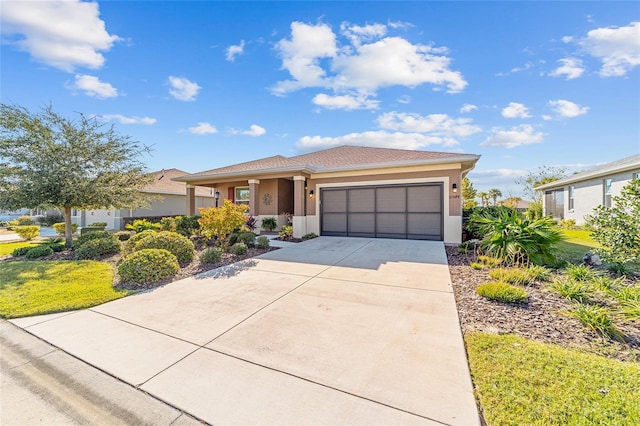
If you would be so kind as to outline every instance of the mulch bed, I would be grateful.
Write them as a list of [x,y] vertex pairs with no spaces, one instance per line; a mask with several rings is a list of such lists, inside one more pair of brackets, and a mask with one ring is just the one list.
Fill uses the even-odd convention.
[[627,342],[621,343],[602,337],[594,331],[583,326],[579,320],[562,314],[571,308],[571,302],[546,289],[544,284],[538,283],[526,287],[529,297],[528,303],[508,304],[490,301],[476,294],[476,289],[478,285],[491,280],[486,271],[471,269],[468,255],[458,253],[458,246],[447,246],[446,250],[453,287],[463,333],[478,331],[497,334],[514,334],[539,342],[556,344],[568,348],[579,348],[585,351],[625,361],[640,361],[640,325],[628,322],[618,326],[626,334]]

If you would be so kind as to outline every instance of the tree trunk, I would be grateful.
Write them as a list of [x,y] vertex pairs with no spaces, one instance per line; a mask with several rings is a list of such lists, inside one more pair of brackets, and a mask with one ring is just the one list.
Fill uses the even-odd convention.
[[71,218],[71,206],[65,206],[64,209],[65,232],[65,243],[67,248],[71,248],[73,239],[72,234],[73,234]]

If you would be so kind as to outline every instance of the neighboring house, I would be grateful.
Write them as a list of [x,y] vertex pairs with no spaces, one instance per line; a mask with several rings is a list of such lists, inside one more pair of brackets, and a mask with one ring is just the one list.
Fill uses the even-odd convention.
[[187,183],[187,214],[196,213],[196,195],[193,185],[210,187],[220,194],[220,202],[225,199],[249,205],[250,213],[259,219],[270,216],[277,217],[280,225],[287,223],[285,213],[293,213],[292,223],[295,237],[313,232],[319,235],[338,236],[428,239],[456,243],[461,241],[462,220],[461,213],[461,180],[473,168],[480,157],[476,155],[347,146],[342,146],[293,157],[274,156],[175,178],[179,182]]
[[556,219],[575,219],[577,225],[585,224],[585,216],[591,214],[594,208],[600,205],[611,207],[613,197],[621,194],[621,189],[640,174],[640,154],[639,154],[586,171],[540,186],[535,188],[544,192],[543,202],[544,214],[552,216]]
[[[139,209],[124,209],[72,210],[72,221],[80,226],[86,226],[94,222],[107,222],[107,229],[124,229],[123,218],[149,217],[186,215],[186,184],[172,179],[187,175],[188,173],[174,168],[150,173],[156,177],[152,183],[141,192],[159,197],[151,202],[149,208]],[[215,205],[215,198],[211,188],[195,187],[194,202],[197,207],[211,207]]]

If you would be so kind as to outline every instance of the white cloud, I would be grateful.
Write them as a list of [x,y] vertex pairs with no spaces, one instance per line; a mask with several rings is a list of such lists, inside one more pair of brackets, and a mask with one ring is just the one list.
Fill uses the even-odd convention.
[[583,107],[577,104],[570,101],[564,100],[555,100],[547,102],[554,112],[556,112],[560,117],[567,118],[571,118],[586,114],[590,107]]
[[406,133],[398,132],[392,133],[384,131],[368,131],[360,133],[353,133],[342,136],[335,137],[305,136],[298,140],[296,145],[299,150],[306,151],[315,149],[328,148],[343,145],[350,145],[376,147],[417,150],[434,145],[441,145],[445,147],[457,146],[458,142],[452,139],[435,136],[430,136],[418,133]]
[[632,69],[640,64],[640,22],[631,22],[628,26],[620,27],[616,27],[600,28],[589,31],[586,37],[577,42],[583,50],[592,56],[602,60],[602,66],[599,74],[606,77],[617,76],[623,76]]
[[244,51],[245,41],[243,40],[242,39],[239,45],[232,45],[227,48],[226,53],[226,60],[234,63],[236,55],[237,56],[243,54]]
[[44,63],[71,73],[77,67],[97,69],[103,66],[105,59],[101,52],[108,51],[120,38],[107,32],[104,21],[99,18],[99,6],[97,2],[87,2],[74,0],[68,1],[2,1],[1,25],[4,43],[14,45],[30,54],[36,61]]
[[202,135],[209,134],[214,134],[218,132],[218,130],[213,126],[209,123],[205,122],[198,122],[196,126],[192,127],[191,126],[188,130],[190,133]]
[[552,116],[544,114],[544,115],[541,116],[542,119],[546,121],[552,120]]
[[192,82],[185,78],[170,76],[169,79],[169,83],[172,88],[168,92],[175,98],[179,100],[186,101],[194,101],[197,95],[201,88],[196,82]]
[[529,113],[528,108],[523,104],[514,102],[510,102],[509,105],[502,110],[502,116],[506,118],[528,118],[532,116]]
[[365,95],[335,95],[333,96],[321,93],[312,98],[312,102],[317,105],[329,109],[342,109],[346,110],[365,109],[377,109],[379,106],[379,101],[370,99]]
[[468,113],[472,111],[476,110],[479,108],[475,105],[471,104],[465,104],[460,108],[460,112],[463,113]]
[[583,73],[585,69],[581,60],[576,58],[565,58],[557,61],[562,64],[562,65],[553,71],[548,75],[556,77],[566,76],[566,79],[569,80],[574,79],[580,77]]
[[84,91],[87,96],[95,97],[103,99],[106,98],[118,97],[118,90],[108,83],[100,81],[98,77],[87,75],[76,75],[73,84],[67,84],[66,87],[70,89],[75,89]]
[[104,114],[99,116],[102,120],[107,121],[118,121],[122,124],[135,124],[152,125],[156,123],[158,119],[147,117],[142,117],[132,116],[130,117],[119,114]]
[[258,125],[254,124],[253,123],[248,130],[240,130],[231,128],[228,131],[229,134],[236,135],[240,134],[241,135],[245,135],[255,137],[261,136],[265,134],[266,134],[266,129]]
[[404,104],[408,104],[411,103],[412,98],[408,95],[401,95],[397,100],[397,102]]
[[472,119],[462,118],[452,118],[445,114],[431,114],[426,116],[422,116],[418,114],[407,113],[389,112],[378,117],[377,121],[379,126],[384,129],[408,132],[427,133],[437,136],[442,136],[451,138],[456,137],[467,137],[483,130],[479,127],[471,124]]
[[332,89],[336,95],[354,94],[374,96],[379,88],[396,85],[414,87],[423,84],[432,84],[437,88],[446,87],[449,93],[461,92],[467,84],[461,73],[450,69],[451,60],[447,55],[447,49],[429,45],[413,44],[401,37],[387,36],[387,25],[378,24],[360,26],[343,23],[340,34],[344,37],[344,43],[339,43],[338,36],[329,25],[321,23],[315,25],[298,22],[292,22],[290,39],[281,39],[275,47],[282,60],[282,68],[288,71],[292,78],[275,84],[271,89],[273,94],[282,95],[297,90],[311,87]]
[[524,124],[507,130],[498,127],[494,127],[490,136],[479,145],[483,147],[498,147],[513,148],[521,145],[525,145],[542,142],[544,134],[540,132],[535,132],[533,126]]

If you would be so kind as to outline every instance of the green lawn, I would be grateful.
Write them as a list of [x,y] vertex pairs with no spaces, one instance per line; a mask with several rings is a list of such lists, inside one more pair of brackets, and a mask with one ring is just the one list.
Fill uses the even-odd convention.
[[511,335],[498,335],[479,333],[470,333],[465,336],[471,371],[477,395],[483,410],[484,417],[488,425],[539,425],[640,424],[640,363],[623,362],[559,347],[555,345],[538,343]]
[[11,318],[66,311],[90,307],[126,296],[131,292],[116,290],[112,287],[114,271],[112,266],[104,262],[88,261],[17,261],[0,264],[0,318]]
[[563,235],[565,236],[566,240],[558,244],[558,256],[562,259],[572,263],[580,263],[585,253],[599,245],[591,239],[589,231],[579,230],[562,230]]
[[31,242],[12,242],[10,243],[0,243],[0,256],[3,256],[11,254],[14,250],[21,247],[30,246],[35,246],[35,244]]

